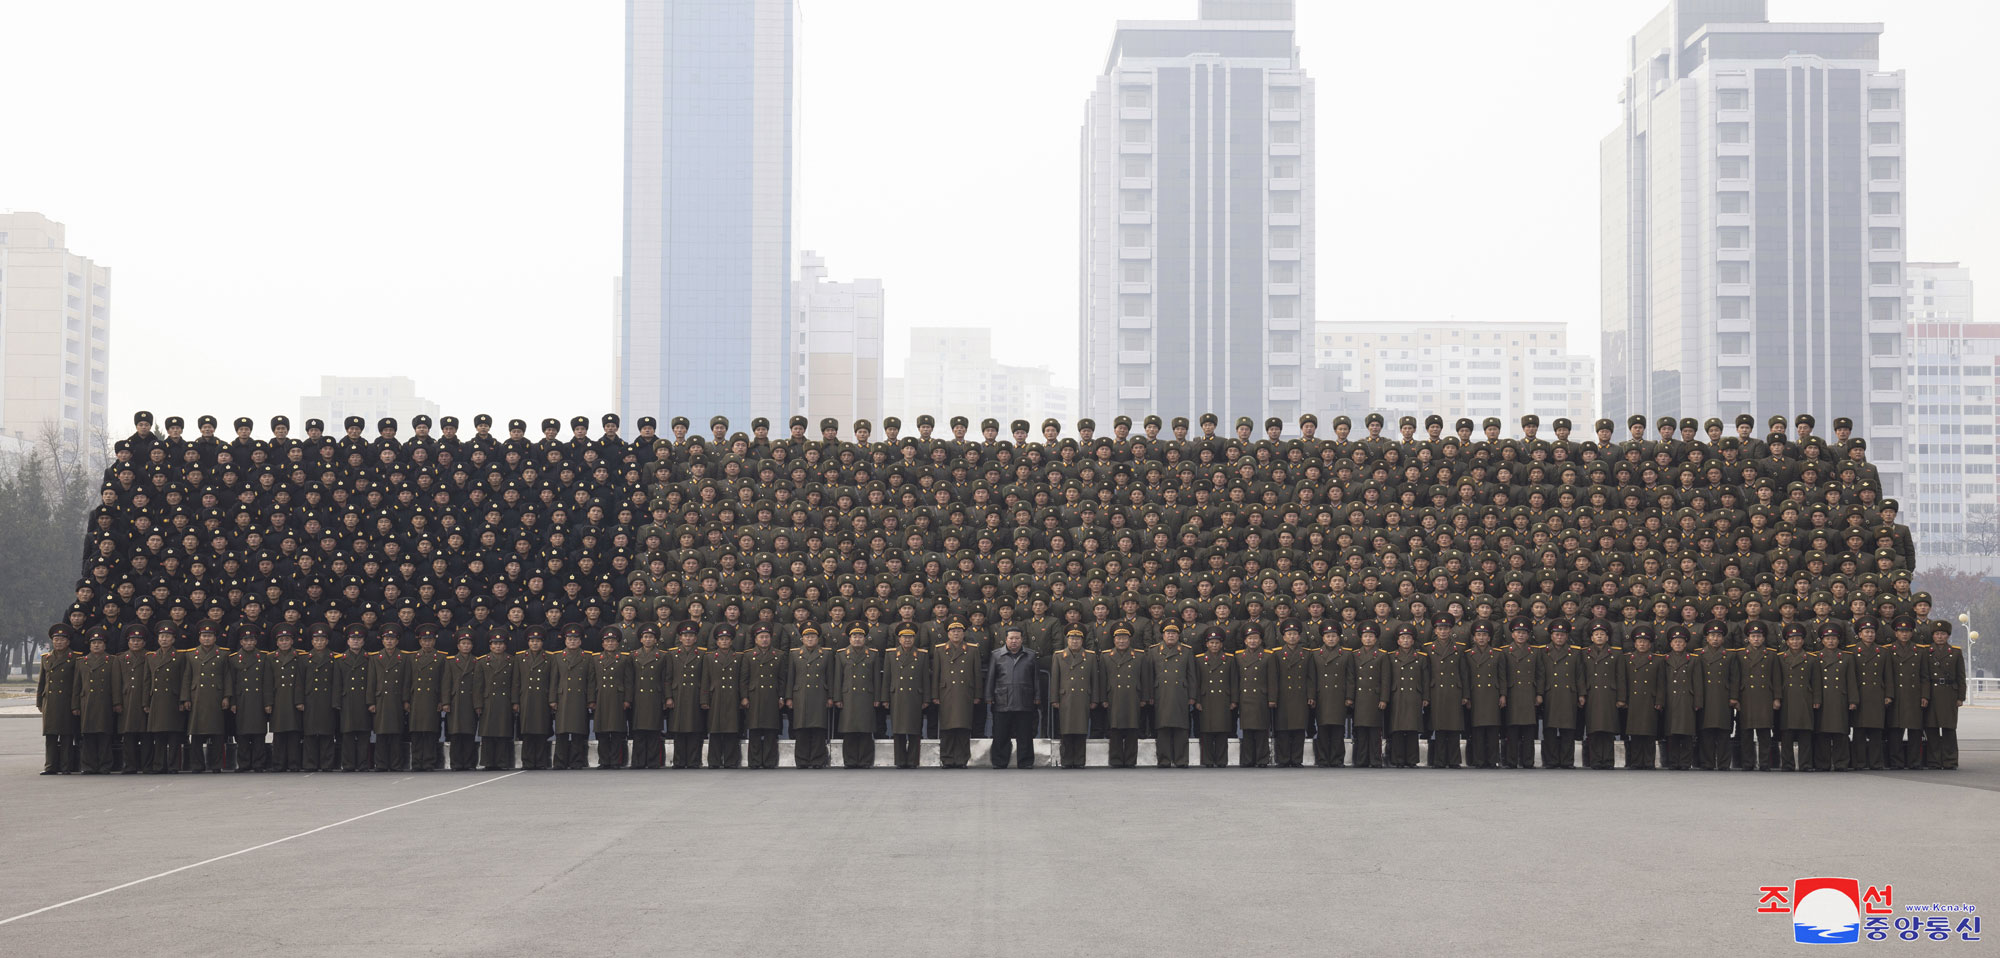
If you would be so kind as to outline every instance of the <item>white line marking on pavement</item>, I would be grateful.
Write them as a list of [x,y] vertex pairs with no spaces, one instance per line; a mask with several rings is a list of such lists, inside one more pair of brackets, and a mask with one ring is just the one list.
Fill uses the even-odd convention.
[[517,770],[503,775],[372,811],[285,837],[175,868],[98,891],[0,920],[0,926],[168,876],[301,838],[380,814],[488,784],[523,773]]

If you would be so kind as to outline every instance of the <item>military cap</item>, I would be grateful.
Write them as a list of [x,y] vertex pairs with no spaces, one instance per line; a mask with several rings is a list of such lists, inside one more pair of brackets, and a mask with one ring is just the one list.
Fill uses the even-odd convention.
[[901,422],[899,418],[894,416],[883,417],[882,424],[885,429],[901,429]]
[[315,430],[324,430],[324,424],[322,420],[315,418],[306,420],[306,428],[308,431]]
[[1499,417],[1484,417],[1480,424],[1481,430],[1489,428],[1500,428],[1502,424]]
[[981,427],[982,431],[988,429],[998,430],[1000,426],[999,422],[996,418],[988,417],[981,420]]
[[670,426],[677,427],[686,427],[690,425],[690,420],[684,415],[675,415],[670,421]]
[[1593,431],[1611,430],[1615,428],[1615,423],[1610,418],[1600,418],[1593,423]]
[[1199,420],[1200,424],[1215,424],[1219,422],[1217,415],[1211,412],[1206,412],[1200,415]]
[[203,415],[198,418],[198,427],[213,427],[217,425],[217,418],[212,415]]
[[1471,632],[1475,634],[1482,633],[1486,633],[1490,635],[1493,631],[1492,627],[1490,623],[1482,620],[1474,623],[1472,627]]
[[605,426],[614,426],[619,425],[621,421],[619,415],[615,413],[605,413],[600,418],[601,424]]
[[1847,440],[1846,445],[1847,448],[1857,448],[1865,451],[1867,447],[1867,443],[1865,437],[1855,436]]
[[1277,428],[1282,429],[1284,423],[1282,419],[1278,417],[1273,416],[1266,419],[1264,424],[1266,429]]
[[1176,416],[1172,421],[1173,428],[1185,428],[1190,424],[1188,418],[1184,416]]
[[1144,426],[1157,427],[1163,426],[1163,420],[1158,414],[1148,414],[1143,421]]
[[345,428],[365,428],[365,419],[357,415],[351,415],[344,418],[343,424]]
[[1736,426],[1754,426],[1756,421],[1754,415],[1747,413],[1740,413],[1733,419]]
[[638,428],[642,430],[649,428],[657,428],[657,419],[652,416],[642,416],[637,422]]
[[1745,635],[1751,634],[1768,635],[1768,627],[1764,621],[1760,620],[1751,620],[1745,624]]
[[1332,423],[1335,427],[1351,425],[1351,418],[1344,414],[1334,416]]
[[726,416],[718,414],[711,417],[709,424],[711,427],[719,425],[727,428],[729,421]]
[[141,410],[136,412],[133,417],[133,421],[134,425],[154,423],[153,414],[149,411]]
[[1375,621],[1368,621],[1361,624],[1358,630],[1360,634],[1380,636],[1380,627]]
[[280,428],[289,428],[290,424],[289,417],[282,415],[272,416],[270,423],[272,430]]
[[1364,418],[1364,425],[1381,425],[1384,421],[1384,417],[1378,412],[1369,412]]
[[795,414],[788,419],[788,428],[804,428],[809,425],[809,421],[805,415]]
[[168,429],[178,428],[184,426],[184,420],[179,416],[169,416],[164,421],[164,426]]
[[456,428],[459,424],[459,419],[455,416],[447,415],[440,418],[439,423],[442,428]]
[[1721,622],[1712,622],[1706,627],[1705,634],[1726,634],[1728,630],[1726,625]]
[[1316,426],[1318,423],[1317,415],[1309,412],[1303,414],[1298,418],[1301,425],[1311,424]]
[[475,415],[473,419],[475,427],[482,426],[491,426],[493,422],[491,414],[481,413]]
[[1816,418],[1810,413],[1802,413],[1794,417],[1794,424],[1810,427],[1816,425]]
[[848,633],[850,636],[857,635],[866,635],[867,629],[863,626],[857,624],[851,627]]
[[[951,427],[968,427],[970,423],[968,417],[961,415],[955,415],[950,418],[948,422]],[[919,420],[921,425],[922,419]]]
[[1572,630],[1569,624],[1561,620],[1557,620],[1550,623],[1548,630],[1551,635],[1558,632],[1568,635]]
[[1241,427],[1254,427],[1254,421],[1249,416],[1240,416],[1235,420],[1235,425]]
[[1415,416],[1407,414],[1399,417],[1398,421],[1399,427],[1405,425],[1413,427],[1416,426],[1418,421]]
[[558,419],[551,417],[546,417],[541,422],[541,427],[543,431],[559,430],[561,424]]
[[1444,422],[1443,417],[1439,414],[1434,413],[1425,417],[1423,424],[1427,427],[1434,425],[1442,427]]
[[1677,426],[1677,420],[1671,416],[1661,416],[1657,422],[1657,426],[1662,429],[1671,429]]
[[1077,427],[1078,431],[1094,431],[1096,428],[1094,419],[1088,418],[1078,420]]
[[853,430],[858,433],[864,431],[872,431],[872,425],[869,419],[857,419],[853,424]]
[[378,431],[391,431],[398,428],[397,420],[393,417],[384,417],[377,421]]
[[1454,431],[1465,430],[1469,431],[1475,428],[1475,423],[1470,417],[1461,417],[1453,423]]
[[1532,413],[1523,416],[1520,421],[1522,426],[1539,426],[1540,421],[1538,415]]
[[249,416],[239,416],[233,422],[233,428],[239,429],[244,428],[253,428],[254,422]]
[[838,431],[838,421],[833,417],[825,417],[820,420],[819,426],[822,431],[831,430]]
[[1768,418],[1768,425],[1772,427],[1782,428],[1786,425],[1787,421],[1786,417],[1782,415],[1774,415]]
[[587,429],[590,424],[589,417],[580,415],[572,417],[570,421],[570,425],[572,429]]
[[1691,417],[1684,417],[1679,422],[1679,427],[1686,430],[1693,430],[1698,428],[1700,424],[1697,420]]
[[919,427],[934,426],[936,421],[933,415],[927,413],[921,414],[916,418],[916,423]]
[[1555,430],[1560,431],[1569,430],[1574,427],[1570,419],[1566,417],[1558,417],[1553,421],[1552,426]]
[[1643,427],[1646,423],[1646,418],[1644,414],[1640,413],[1634,413],[1629,416],[1627,420],[1628,427]]
[[1833,428],[1837,430],[1844,429],[1853,429],[1853,422],[1851,418],[1843,416],[1835,419],[1833,423]]
[[1416,631],[1412,625],[1406,624],[1402,624],[1397,627],[1395,633],[1398,638],[1405,635],[1416,636]]
[[527,424],[525,420],[519,418],[509,419],[508,426],[509,431],[518,430],[525,432],[527,428]]
[[1024,419],[1017,419],[1010,423],[1009,432],[1026,432],[1030,430],[1030,425],[1028,421]]

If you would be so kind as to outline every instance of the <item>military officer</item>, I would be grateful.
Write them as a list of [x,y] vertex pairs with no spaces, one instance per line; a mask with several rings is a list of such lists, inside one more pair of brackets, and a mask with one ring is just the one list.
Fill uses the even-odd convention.
[[1615,767],[1615,739],[1621,731],[1621,713],[1627,704],[1630,677],[1627,657],[1609,645],[1610,626],[1601,622],[1590,630],[1590,648],[1583,652],[1584,730],[1584,766],[1601,770]]
[[1783,628],[1787,650],[1778,657],[1775,675],[1778,696],[1774,706],[1778,713],[1780,768],[1786,771],[1813,771],[1811,751],[1816,721],[1815,705],[1818,682],[1815,657],[1804,649],[1806,631],[1802,625],[1794,623]]
[[1315,683],[1313,695],[1314,759],[1315,767],[1342,767],[1345,763],[1347,717],[1355,702],[1355,653],[1342,645],[1338,629],[1328,628],[1320,632],[1321,646],[1313,650]]
[[1830,622],[1819,626],[1822,648],[1818,655],[1815,707],[1817,714],[1817,726],[1813,749],[1813,766],[1818,771],[1847,771],[1850,767],[1850,719],[1859,697],[1857,662],[1854,653],[1841,648],[1846,631]]
[[66,624],[57,624],[49,630],[50,651],[43,654],[37,679],[36,704],[41,713],[45,748],[45,765],[41,775],[69,774],[77,763],[78,695],[77,662],[82,656],[71,649],[72,628]]
[[833,692],[833,656],[823,645],[820,631],[815,626],[807,626],[799,633],[799,646],[787,652],[782,682],[794,746],[794,763],[797,768],[817,769],[829,767],[828,734],[832,710],[836,704]]
[[476,642],[472,628],[461,628],[455,638],[455,654],[446,659],[441,674],[441,691],[444,733],[447,742],[449,767],[453,770],[469,771],[478,769],[478,743],[479,717],[483,702],[482,673],[480,659],[475,653]]
[[553,720],[556,707],[556,680],[554,654],[544,649],[546,634],[541,626],[530,626],[526,633],[526,650],[514,654],[513,686],[511,698],[520,740],[520,759],[522,768],[528,770],[546,770],[552,767],[552,747]]
[[114,660],[118,697],[116,708],[120,750],[118,767],[121,774],[136,774],[148,768],[150,758],[147,733],[148,653],[145,646],[150,632],[142,625],[135,624],[124,628],[125,650],[119,653]]
[[1626,748],[1626,768],[1651,770],[1658,767],[1658,740],[1664,703],[1665,658],[1653,650],[1653,628],[1642,625],[1626,637],[1632,649],[1625,653],[1627,678],[1626,707],[1624,722],[1624,736]]
[[332,771],[340,767],[344,673],[339,652],[332,647],[332,628],[324,622],[309,629],[309,649],[302,667],[302,769],[307,772]]
[[670,654],[672,660],[668,675],[668,730],[674,741],[673,768],[693,769],[701,766],[702,741],[707,729],[704,701],[706,650],[696,645],[701,631],[695,622],[684,622],[677,627],[676,645]]
[[1665,735],[1664,764],[1667,769],[1684,770],[1693,767],[1694,740],[1699,730],[1699,709],[1703,699],[1703,671],[1700,661],[1687,652],[1689,632],[1686,626],[1676,624],[1668,628],[1669,650],[1663,661],[1663,683],[1662,730]]
[[1303,628],[1297,620],[1289,620],[1280,627],[1281,645],[1268,658],[1271,668],[1271,694],[1275,704],[1272,714],[1273,736],[1273,764],[1278,767],[1304,767],[1304,742],[1313,713],[1318,687],[1317,661],[1312,652],[1303,646]]
[[954,619],[946,625],[946,641],[933,646],[931,651],[933,699],[940,738],[939,753],[941,766],[948,768],[964,768],[970,762],[970,743],[975,705],[980,702],[984,676],[978,651],[966,642],[966,625]]
[[1743,640],[1746,646],[1737,652],[1736,678],[1739,683],[1736,718],[1737,730],[1737,767],[1746,770],[1771,770],[1777,766],[1777,753],[1773,732],[1776,714],[1773,704],[1778,698],[1776,653],[1767,646],[1768,626],[1762,620],[1745,623]]
[[515,656],[510,652],[508,636],[504,631],[494,631],[488,635],[489,652],[479,657],[477,668],[479,758],[481,767],[488,771],[511,770],[515,763],[515,724],[518,711],[515,693],[517,685]]
[[407,735],[410,704],[410,654],[400,648],[402,634],[399,626],[393,624],[384,628],[380,637],[381,649],[368,653],[367,683],[368,711],[372,716],[375,739],[373,768],[377,772],[391,772],[407,770],[409,755]]
[[778,736],[783,723],[783,672],[786,653],[773,646],[774,634],[769,626],[760,624],[752,628],[752,645],[740,658],[740,690],[745,726],[749,741],[748,768],[778,768]]
[[1859,770],[1879,770],[1885,768],[1883,749],[1883,727],[1890,703],[1889,653],[1879,643],[1880,624],[1873,618],[1861,618],[1854,623],[1858,642],[1855,651],[1856,689],[1856,707],[1853,711],[1852,767]]
[[1417,768],[1418,740],[1422,735],[1430,685],[1429,657],[1416,646],[1416,632],[1414,626],[1404,625],[1397,628],[1397,650],[1388,656],[1386,666],[1388,696],[1380,701],[1386,714],[1389,740],[1385,763],[1391,767]]
[[1580,651],[1569,644],[1570,626],[1557,620],[1548,626],[1549,645],[1542,652],[1542,666],[1544,670],[1542,768],[1575,768],[1576,734],[1580,724],[1581,709],[1585,702],[1584,664]]
[[[367,627],[356,621],[345,630],[346,647],[335,656],[338,672],[339,748],[340,768],[341,772],[356,772],[372,766],[370,754],[370,734],[374,727],[369,683],[370,659],[366,645]],[[360,423],[355,423],[349,429],[358,433]]]
[[186,712],[181,697],[187,655],[175,645],[180,636],[179,627],[171,623],[163,623],[156,633],[157,648],[146,655],[146,705],[148,744],[151,762],[147,769],[150,774],[178,773],[183,766],[186,741]]
[[716,647],[703,655],[701,703],[707,725],[708,737],[707,768],[740,768],[742,764],[743,710],[741,655],[733,649],[735,628],[725,623],[716,629],[711,638]]
[[1467,766],[1475,768],[1498,768],[1501,751],[1501,729],[1503,725],[1508,683],[1507,662],[1504,654],[1493,646],[1493,625],[1485,619],[1473,622],[1471,629],[1472,647],[1463,653],[1467,725],[1465,757]]
[[1915,642],[1916,619],[1904,614],[1893,621],[1892,632],[1894,643],[1888,651],[1889,658],[1888,669],[1892,684],[1885,730],[1885,747],[1888,769],[1915,769],[1921,766],[1921,751],[1931,679],[1928,647]]
[[614,628],[605,628],[600,635],[601,650],[594,655],[590,706],[591,722],[598,741],[598,769],[620,769],[627,767],[626,741],[629,727],[627,717],[632,701],[632,683],[633,663],[631,654],[621,651],[620,633]]
[[1506,739],[1502,749],[1501,766],[1507,768],[1529,769],[1535,767],[1534,744],[1539,717],[1538,712],[1548,688],[1546,666],[1542,651],[1529,643],[1535,626],[1528,619],[1518,618],[1507,623],[1510,640],[1505,650],[1507,682],[1505,707]]
[[272,684],[270,722],[272,737],[269,766],[273,771],[298,772],[304,768],[303,738],[308,654],[296,647],[296,628],[289,624],[281,624],[272,631],[275,649],[270,658]]
[[874,734],[876,709],[882,706],[879,653],[868,644],[868,630],[857,624],[849,630],[847,646],[834,657],[832,687],[834,703],[838,711],[838,728],[843,740],[843,765],[847,768],[864,768],[873,766],[875,754]]
[[435,623],[424,623],[416,629],[417,651],[404,653],[407,666],[406,720],[409,767],[412,771],[436,771],[440,766],[439,744],[442,727],[441,716],[446,703],[445,666],[448,657],[437,649],[440,628]]
[[265,738],[276,710],[273,654],[258,649],[258,635],[254,628],[239,624],[236,628],[240,649],[232,656],[231,667],[234,690],[229,710],[234,719],[236,754],[235,772],[264,772],[271,766]]
[[1430,682],[1428,716],[1430,735],[1426,764],[1434,768],[1459,768],[1463,762],[1460,739],[1466,727],[1466,711],[1470,706],[1468,666],[1464,650],[1455,637],[1455,622],[1447,616],[1435,620],[1435,638],[1423,649],[1429,657]]
[[1724,623],[1712,620],[1704,629],[1704,646],[1697,656],[1702,667],[1704,697],[1701,707],[1701,728],[1698,738],[1697,767],[1709,770],[1724,770],[1729,767],[1730,757],[1728,746],[1732,721],[1741,695],[1740,659],[1724,645],[1729,630]]
[[1223,651],[1228,632],[1220,627],[1210,627],[1203,636],[1206,651],[1194,657],[1194,705],[1199,717],[1201,766],[1218,768],[1227,766],[1228,742],[1235,730],[1238,695],[1237,657]]
[[639,648],[630,655],[631,701],[630,722],[632,746],[631,767],[639,769],[665,768],[664,728],[673,674],[673,658],[659,646],[661,631],[659,626],[648,624],[638,630]]
[[1170,622],[1162,627],[1160,643],[1145,651],[1142,685],[1152,706],[1157,767],[1185,768],[1188,764],[1188,735],[1194,692],[1192,667],[1194,655],[1181,640],[1181,626]]
[[221,627],[205,623],[197,629],[197,647],[188,654],[186,668],[182,674],[181,702],[188,715],[188,732],[192,739],[191,762],[196,772],[205,771],[220,774],[226,762],[226,719],[233,695],[233,678],[229,656],[219,645]]
[[581,624],[573,624],[562,631],[564,649],[554,654],[552,726],[554,735],[552,767],[558,770],[573,770],[588,768],[588,744],[591,727],[591,708],[595,691],[595,658],[589,650],[583,648],[584,632]]
[[1142,655],[1132,647],[1132,636],[1129,628],[1120,626],[1113,629],[1111,648],[1097,654],[1102,683],[1105,720],[1108,742],[1108,767],[1133,768],[1137,763],[1137,743],[1143,705],[1149,698],[1144,680]]
[[895,768],[915,768],[920,766],[920,745],[925,709],[932,699],[932,672],[928,653],[916,645],[917,629],[904,624],[896,629],[896,645],[884,654],[879,672],[880,688],[877,698],[888,711],[889,732],[892,738]]
[[78,760],[81,774],[109,774],[113,768],[111,743],[116,734],[119,693],[116,676],[116,659],[106,650],[110,630],[101,626],[92,628],[87,632],[86,645],[89,650],[75,660],[75,697],[72,710],[77,720]]
[[1956,731],[1959,710],[1966,700],[1968,686],[1964,650],[1949,641],[1952,625],[1939,619],[1931,624],[1932,640],[1928,657],[1929,687],[1925,704],[1925,767],[1943,770],[1956,770],[1958,766]]

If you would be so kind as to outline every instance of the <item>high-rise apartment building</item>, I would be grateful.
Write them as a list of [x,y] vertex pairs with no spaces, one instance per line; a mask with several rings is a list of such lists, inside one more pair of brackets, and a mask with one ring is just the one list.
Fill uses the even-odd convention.
[[882,413],[901,417],[906,429],[914,429],[916,416],[927,413],[936,417],[938,430],[945,431],[952,415],[964,415],[970,419],[971,434],[977,436],[982,418],[998,417],[1004,434],[1014,419],[1029,419],[1037,436],[1042,419],[1053,417],[1065,423],[1065,433],[1074,427],[1072,417],[1086,415],[1077,410],[1076,390],[1056,385],[1048,367],[1012,365],[1000,362],[993,354],[991,329],[967,327],[920,327],[911,330],[903,376],[887,379]]
[[2000,554],[2000,493],[1996,493],[1996,470],[2000,470],[2000,454],[1996,454],[1996,395],[2000,393],[2000,322],[1977,322],[1970,270],[1955,262],[1906,263],[1905,300],[1908,391],[1904,426],[1909,450],[1902,519],[1910,528],[1922,555]]
[[797,340],[795,409],[810,419],[810,434],[818,435],[817,424],[824,417],[834,417],[846,430],[855,419],[878,420],[883,413],[883,291],[880,279],[857,279],[850,282],[829,281],[824,258],[814,251],[802,253],[801,279],[796,283],[793,298],[796,314],[793,326]]
[[[365,419],[364,435],[374,437],[380,418],[395,418],[399,425],[399,435],[410,436],[410,420],[417,415],[428,415],[435,421],[440,414],[439,404],[417,395],[414,380],[405,376],[355,377],[323,375],[320,379],[320,394],[300,399],[300,419],[292,425],[296,436],[305,436],[305,423],[312,419],[322,420],[327,436],[340,437],[346,417],[358,415]],[[464,417],[468,436],[471,428],[470,417]]]
[[1080,414],[1106,419],[1118,414],[1283,416],[1289,423],[1309,407],[1314,295],[1314,86],[1299,64],[1291,0],[1202,0],[1197,21],[1119,21],[1104,70],[1089,98],[1081,138]]
[[1615,419],[1634,412],[1695,417],[1813,413],[1823,422],[1842,415],[1854,418],[1891,495],[1898,493],[1905,451],[1899,416],[1903,399],[1904,75],[1879,68],[1880,23],[1768,23],[1765,0],[1676,0],[1631,38],[1620,100],[1623,118],[1601,146],[1602,410]]
[[[1579,439],[1590,435],[1596,398],[1595,364],[1590,356],[1569,352],[1566,323],[1361,322],[1319,322],[1316,361],[1331,381],[1329,391],[1365,395],[1365,410],[1416,415],[1439,414],[1447,420],[1447,432],[1458,418],[1498,417],[1511,433],[1522,415],[1537,414],[1545,426],[1561,416],[1571,419]],[[1330,417],[1320,412],[1322,427]]]
[[51,431],[66,445],[101,456],[108,447],[109,321],[111,270],[67,248],[64,225],[35,212],[0,213],[0,434],[32,445],[40,443]]
[[798,11],[795,0],[627,0],[624,250],[618,336],[618,406],[625,417],[685,415],[703,421],[716,413],[744,423],[755,415],[780,416],[794,409],[791,283],[795,125],[794,69]]

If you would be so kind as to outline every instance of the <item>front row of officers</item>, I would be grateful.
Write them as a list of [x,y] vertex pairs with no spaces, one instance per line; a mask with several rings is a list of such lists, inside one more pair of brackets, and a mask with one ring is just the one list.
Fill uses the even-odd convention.
[[1110,766],[1136,766],[1138,739],[1152,736],[1159,767],[1187,767],[1192,736],[1203,766],[1226,766],[1232,738],[1242,766],[1302,767],[1309,738],[1314,765],[1355,765],[1415,767],[1424,738],[1431,767],[1534,768],[1539,740],[1541,768],[1574,768],[1580,738],[1584,768],[1611,768],[1622,736],[1627,768],[1810,770],[1957,768],[1956,715],[1967,694],[1965,659],[1944,622],[1930,622],[1927,643],[1909,618],[1895,620],[1884,644],[1877,621],[1859,620],[1852,649],[1836,626],[1815,637],[1789,623],[1773,649],[1765,622],[1748,623],[1742,648],[1728,649],[1719,623],[1698,640],[1685,625],[1660,630],[1632,629],[1628,649],[1611,645],[1609,629],[1593,628],[1579,648],[1561,622],[1548,627],[1548,644],[1531,645],[1532,623],[1515,621],[1497,646],[1492,624],[1473,622],[1466,646],[1448,621],[1422,646],[1415,627],[1396,628],[1391,650],[1371,623],[1359,629],[1360,648],[1343,647],[1333,631],[1309,648],[1297,623],[1284,624],[1272,649],[1256,627],[1245,631],[1242,650],[1225,653],[1220,629],[1190,647],[1172,623],[1144,650],[1121,627],[1106,651],[1087,650],[1079,629],[1044,663],[1014,629],[990,652],[951,622],[945,642],[919,649],[914,629],[902,629],[894,647],[878,652],[857,627],[836,650],[807,628],[797,649],[773,648],[771,630],[759,626],[742,652],[727,625],[703,648],[695,625],[682,626],[669,649],[649,626],[629,653],[611,629],[589,650],[582,627],[564,629],[559,650],[544,649],[545,632],[531,628],[519,653],[498,633],[482,656],[470,631],[455,636],[456,655],[438,649],[440,630],[420,626],[413,651],[394,627],[382,633],[380,651],[364,651],[367,633],[356,626],[337,649],[331,629],[315,625],[302,650],[289,626],[263,651],[256,629],[235,629],[236,652],[221,645],[225,630],[203,625],[190,649],[175,626],[119,632],[88,631],[81,653],[67,624],[52,628],[36,694],[45,727],[46,774],[119,772],[439,770],[446,742],[451,769],[506,769],[523,768],[583,769],[595,734],[600,768],[664,768],[669,735],[677,768],[714,767],[748,767],[777,767],[781,731],[790,730],[797,768],[828,768],[830,735],[840,735],[845,767],[872,766],[877,736],[889,734],[897,767],[917,767],[921,739],[937,738],[943,766],[966,766],[974,733],[992,730],[991,764],[1033,765],[1032,737],[1045,710],[1065,768],[1084,765],[1086,738],[1107,737]]

